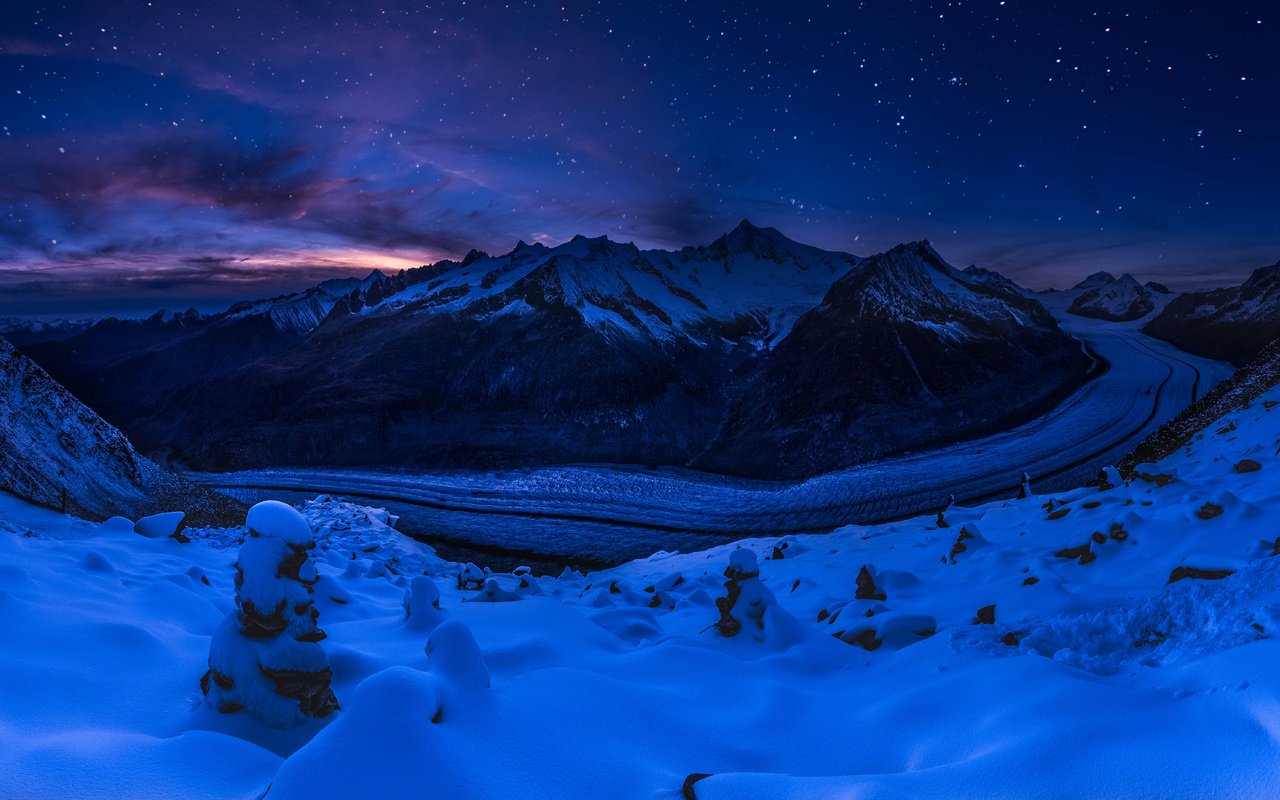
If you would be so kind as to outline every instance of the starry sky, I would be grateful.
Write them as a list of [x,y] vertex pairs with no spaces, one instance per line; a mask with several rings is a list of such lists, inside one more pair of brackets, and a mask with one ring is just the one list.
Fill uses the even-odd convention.
[[708,242],[746,217],[809,243],[866,256],[905,240],[927,238],[954,264],[995,268],[1033,288],[1066,286],[1101,268],[1184,288],[1238,283],[1251,269],[1280,259],[1280,16],[1273,1],[1098,3],[1021,0],[834,2],[421,2],[180,2],[169,0],[60,3],[25,0],[0,7],[0,314],[144,313],[162,307],[216,309],[236,299],[293,291],[327,277],[414,266],[477,249],[505,253],[518,239],[555,243],[581,232],[665,248]]

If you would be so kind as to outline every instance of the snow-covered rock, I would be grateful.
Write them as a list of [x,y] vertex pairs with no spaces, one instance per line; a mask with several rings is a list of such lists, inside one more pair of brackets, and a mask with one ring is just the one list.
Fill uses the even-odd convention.
[[171,537],[178,533],[183,528],[186,512],[176,511],[174,512],[165,512],[140,518],[133,526],[134,533],[150,538],[166,538]]
[[330,686],[331,673],[327,656],[319,642],[327,637],[317,625],[318,615],[310,596],[319,576],[308,552],[314,544],[307,521],[294,509],[277,501],[265,501],[254,506],[248,513],[249,536],[240,549],[236,565],[236,611],[227,615],[211,640],[207,670],[200,683],[207,703],[222,714],[245,711],[271,728],[293,728],[308,718],[323,718],[339,707]]

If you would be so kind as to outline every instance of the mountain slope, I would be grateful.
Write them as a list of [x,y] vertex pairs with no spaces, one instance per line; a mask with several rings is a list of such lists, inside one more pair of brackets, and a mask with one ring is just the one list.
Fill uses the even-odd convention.
[[160,510],[185,509],[193,520],[223,520],[238,504],[179,479],[137,454],[124,436],[92,412],[6,341],[0,338],[0,489],[51,507],[98,518],[119,514],[134,517]]
[[[494,466],[575,462],[687,465],[771,478],[887,451],[894,403],[929,394],[913,411],[928,413],[906,446],[982,430],[1033,413],[1083,379],[1087,361],[1038,304],[1015,293],[968,279],[930,255],[937,281],[905,273],[856,282],[868,262],[848,254],[822,251],[746,222],[708,245],[673,251],[641,251],[632,244],[579,237],[555,248],[524,244],[499,257],[481,253],[351,285],[345,296],[325,285],[295,296],[238,305],[224,314],[103,323],[74,339],[32,347],[30,352],[149,452],[194,468],[218,470],[275,465],[369,465]],[[906,304],[897,315],[868,314],[864,334],[866,379],[843,394],[824,384],[825,403],[877,409],[884,425],[865,432],[885,439],[860,448],[820,443],[830,456],[782,466],[763,452],[738,449],[733,460],[703,455],[732,446],[726,436],[755,425],[804,426],[812,421],[803,403],[786,407],[797,419],[762,417],[749,424],[725,416],[763,381],[803,395],[810,377],[797,361],[828,356],[798,342],[799,328],[835,285],[851,282],[849,292],[883,304],[901,295]],[[1008,394],[967,390],[982,384],[1008,386],[1015,377],[1047,387]],[[989,409],[947,407],[961,398],[995,404]],[[916,353],[898,358],[901,337],[913,338]],[[1034,372],[1027,357],[1044,359],[1050,371]],[[799,339],[823,336],[811,321]],[[953,371],[952,354],[973,370]]]
[[873,257],[838,281],[817,308],[800,319],[789,336],[773,351],[748,386],[719,439],[697,465],[731,472],[736,464],[770,461],[781,476],[794,477],[825,471],[949,439],[964,438],[1014,424],[1048,408],[1080,383],[1091,361],[1040,304],[988,282],[977,282],[952,268],[925,242],[916,242]]
[[1181,413],[1155,431],[1117,466],[1126,478],[1132,477],[1136,465],[1146,462],[1154,462],[1173,455],[1196,435],[1212,425],[1215,421],[1247,406],[1280,383],[1280,339],[1267,346],[1250,361],[1208,393],[1190,405]]
[[1195,354],[1230,361],[1238,365],[1245,363],[1269,343],[1280,336],[1280,263],[1255,270],[1241,286],[1178,295],[1144,328],[1145,332]]

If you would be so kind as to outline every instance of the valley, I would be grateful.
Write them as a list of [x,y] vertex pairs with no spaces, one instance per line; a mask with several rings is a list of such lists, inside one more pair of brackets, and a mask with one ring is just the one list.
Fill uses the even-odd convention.
[[400,529],[440,547],[482,548],[502,563],[536,554],[552,563],[616,563],[662,550],[692,550],[750,535],[828,531],[845,524],[868,524],[936,511],[953,495],[961,502],[1015,494],[1022,472],[1029,472],[1035,488],[1050,491],[1091,481],[1101,468],[1115,463],[1152,431],[1233,372],[1229,364],[1193,356],[1141,332],[1142,321],[1115,323],[1065,313],[1073,297],[1068,292],[1040,296],[1066,330],[1079,339],[1105,364],[1104,371],[1048,413],[1011,430],[970,441],[887,459],[798,481],[746,480],[681,469],[590,464],[511,470],[457,470],[433,472],[358,469],[284,468],[190,475],[195,480],[249,502],[286,491],[310,495],[326,493],[389,508],[403,517]]

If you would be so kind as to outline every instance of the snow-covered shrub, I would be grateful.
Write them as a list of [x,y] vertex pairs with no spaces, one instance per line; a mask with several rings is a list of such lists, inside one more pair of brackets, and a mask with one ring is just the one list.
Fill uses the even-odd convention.
[[339,707],[330,687],[331,672],[326,655],[319,642],[325,638],[310,596],[318,575],[308,552],[314,544],[310,525],[294,508],[276,501],[265,501],[250,509],[247,520],[249,531],[236,563],[236,611],[227,616],[216,631],[210,646],[209,669],[200,682],[208,704],[225,714],[244,710],[270,726],[283,728],[295,725],[310,717],[324,717]]

